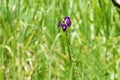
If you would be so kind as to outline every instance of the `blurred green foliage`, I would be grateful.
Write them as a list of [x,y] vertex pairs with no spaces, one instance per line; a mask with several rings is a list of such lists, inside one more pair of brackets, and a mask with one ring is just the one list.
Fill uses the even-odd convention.
[[[110,0],[0,0],[0,80],[120,80],[120,22],[120,16],[119,9],[114,6]],[[67,30],[70,34],[70,39],[72,51],[72,57],[74,61],[70,70],[69,67],[69,60],[65,34],[57,25],[57,21],[65,16],[69,16],[72,21],[72,26]],[[62,11],[62,14],[59,9],[60,7]]]

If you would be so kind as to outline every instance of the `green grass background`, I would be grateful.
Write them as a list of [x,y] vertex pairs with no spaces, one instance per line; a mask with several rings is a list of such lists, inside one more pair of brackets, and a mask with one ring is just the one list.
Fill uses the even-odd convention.
[[[0,0],[0,80],[120,80],[120,10],[114,6],[111,0]],[[71,44],[72,54],[71,54],[74,61],[70,67],[69,62],[68,50],[67,48],[66,41],[65,32],[63,32],[61,28],[57,26],[57,20],[64,18],[64,16],[69,16],[72,22],[72,26],[66,30],[70,33],[69,34]],[[59,12],[61,7],[62,14]]]

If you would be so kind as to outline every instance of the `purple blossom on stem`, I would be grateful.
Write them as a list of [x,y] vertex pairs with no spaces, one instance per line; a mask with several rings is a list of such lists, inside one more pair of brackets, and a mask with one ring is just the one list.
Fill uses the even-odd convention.
[[58,23],[58,27],[62,26],[62,30],[65,31],[66,31],[67,27],[70,27],[71,25],[71,21],[69,17],[67,15],[64,19],[63,23],[61,25],[61,21],[59,19]]
[[61,24],[63,32],[64,31],[66,31],[67,27],[67,25],[65,24]]
[[67,26],[71,26],[71,21],[69,17],[67,15],[64,19]]

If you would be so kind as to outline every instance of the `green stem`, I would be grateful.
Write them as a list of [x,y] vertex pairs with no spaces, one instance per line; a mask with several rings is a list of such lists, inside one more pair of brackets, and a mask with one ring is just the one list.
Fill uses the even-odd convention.
[[[70,41],[69,35],[69,31],[68,33],[66,29],[65,34],[66,32],[66,39],[68,52],[69,60],[70,61],[69,68],[68,78],[70,78],[67,80],[72,80],[73,69],[72,58],[71,53],[72,53]],[[60,18],[63,18],[63,10],[61,9],[63,9],[61,5],[60,0],[58,0],[58,8],[60,13],[59,14]]]
[[63,17],[63,12],[60,0],[58,0],[57,5],[58,3],[58,9],[60,13],[59,16],[62,17]]
[[70,41],[69,36],[69,34],[66,30],[66,38],[67,42],[68,52],[70,62],[71,64],[72,60],[71,53],[72,53]]

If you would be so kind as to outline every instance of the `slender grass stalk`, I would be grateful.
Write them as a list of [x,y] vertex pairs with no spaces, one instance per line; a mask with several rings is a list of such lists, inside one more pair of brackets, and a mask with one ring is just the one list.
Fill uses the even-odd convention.
[[[71,49],[71,46],[69,36],[69,34],[67,30],[65,31],[66,35],[67,45],[69,58],[70,62],[72,62],[71,51],[72,53]],[[58,8],[60,13],[59,16],[62,17],[63,17],[63,10],[62,9],[64,8],[62,8],[60,0],[58,0],[57,4],[58,2]]]
[[6,8],[7,18],[9,21],[9,10],[8,3],[9,5],[9,0],[6,0]]
[[68,52],[70,63],[72,63],[72,55],[71,57],[72,51],[70,42],[69,35],[68,31],[66,31],[66,38],[67,42]]
[[66,37],[68,50],[69,60],[70,62],[69,67],[70,65],[69,74],[69,80],[72,80],[72,76],[74,68],[74,67],[71,54],[72,54],[71,44],[70,43],[69,33],[70,32],[66,31]]
[[18,23],[20,19],[20,5],[21,7],[20,2],[22,0],[19,0],[18,3]]
[[60,0],[57,1],[58,7],[58,9],[60,13],[59,14],[60,18],[63,17],[63,10],[62,9],[64,8],[62,8]]
[[[69,60],[70,64],[69,65],[69,69],[68,78],[66,79],[71,80],[72,80],[73,68],[74,67],[72,63],[72,55],[71,57],[72,52],[71,47],[70,40],[69,36],[70,37],[69,33],[66,29],[65,33],[66,35],[66,43],[68,51]],[[59,12],[60,12],[59,16],[63,18],[63,10],[61,9],[63,9],[61,5],[60,0],[58,0],[58,4]]]
[[[8,75],[7,75],[6,71],[7,73],[7,65],[9,58],[7,54],[5,53],[4,56],[3,64],[4,64],[3,79],[4,80],[6,80]],[[9,23],[9,9],[8,4],[9,6],[9,0],[4,1],[6,2],[6,18]],[[8,28],[8,23],[5,25],[3,26],[6,27],[7,26]],[[2,52],[4,53],[4,52],[6,51]]]

